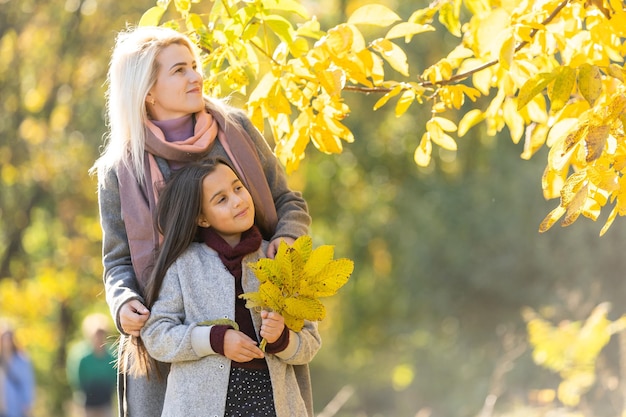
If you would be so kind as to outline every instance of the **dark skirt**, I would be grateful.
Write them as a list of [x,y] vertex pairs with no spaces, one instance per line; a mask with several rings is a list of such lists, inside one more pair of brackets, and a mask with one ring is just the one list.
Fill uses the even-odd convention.
[[231,367],[230,378],[226,403],[225,417],[276,417],[272,387],[269,372],[269,370],[259,370]]

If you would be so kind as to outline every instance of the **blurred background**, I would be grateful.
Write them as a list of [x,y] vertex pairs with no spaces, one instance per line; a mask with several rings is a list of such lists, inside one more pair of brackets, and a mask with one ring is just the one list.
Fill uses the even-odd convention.
[[[576,409],[568,409],[553,399],[560,377],[534,363],[522,311],[528,306],[555,322],[584,320],[599,303],[611,303],[610,320],[624,315],[626,224],[619,218],[602,238],[598,237],[605,215],[597,223],[581,218],[573,225],[538,234],[539,223],[559,202],[544,200],[540,187],[547,151],[540,151],[530,162],[520,159],[522,148],[505,137],[489,138],[478,127],[459,140],[459,153],[438,150],[427,170],[416,167],[412,157],[429,115],[416,105],[398,119],[391,111],[371,110],[378,97],[348,92],[345,97],[353,112],[345,122],[357,139],[339,155],[322,155],[311,147],[299,170],[290,177],[293,188],[303,191],[313,217],[312,232],[315,244],[335,244],[337,256],[355,260],[355,271],[347,285],[328,303],[329,315],[321,324],[324,347],[312,363],[315,409],[323,417],[417,416],[426,417],[582,415],[599,417],[623,415],[626,369],[618,336],[611,340],[598,359],[595,382]],[[108,313],[103,293],[96,182],[87,172],[99,154],[105,129],[103,115],[105,75],[115,34],[129,23],[137,23],[143,12],[155,4],[154,0],[0,0],[0,317],[14,328],[17,342],[33,362],[37,390],[34,417],[72,416],[72,394],[66,370],[69,352],[82,337],[81,322],[90,313]],[[405,46],[414,74],[439,58],[459,41],[438,30]],[[343,21],[348,13],[364,1],[325,0],[303,2],[327,29]],[[427,1],[381,1],[405,19]]]

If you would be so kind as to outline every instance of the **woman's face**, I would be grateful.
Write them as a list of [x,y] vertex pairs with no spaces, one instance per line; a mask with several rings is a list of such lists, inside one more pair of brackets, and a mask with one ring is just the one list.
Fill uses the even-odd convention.
[[213,227],[225,241],[234,246],[240,241],[241,233],[249,229],[254,223],[255,210],[251,196],[231,168],[223,164],[218,164],[215,170],[204,178],[202,184],[202,209],[197,223],[202,227]]
[[178,44],[171,44],[163,49],[156,57],[159,67],[155,84],[147,94],[146,103],[150,116],[156,120],[168,120],[178,118],[201,111],[204,107],[204,102],[202,94],[202,76],[197,70],[197,63],[192,53],[186,46]]

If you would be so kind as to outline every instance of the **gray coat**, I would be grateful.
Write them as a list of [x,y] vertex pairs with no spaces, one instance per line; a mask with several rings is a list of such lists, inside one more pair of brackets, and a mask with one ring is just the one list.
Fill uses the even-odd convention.
[[[159,297],[152,307],[151,315],[140,334],[151,357],[163,362],[171,362],[162,417],[187,417],[224,416],[231,360],[213,351],[210,344],[210,326],[197,326],[201,321],[225,318],[235,320],[235,280],[221,262],[216,252],[203,243],[193,243],[169,268],[162,285]],[[301,395],[293,366],[309,363],[320,348],[321,342],[316,323],[305,322],[305,327],[299,332],[290,331],[290,339],[287,349],[277,354],[266,354],[273,389],[275,406],[278,417],[306,417],[308,407]],[[258,291],[259,282],[250,268],[245,267],[246,263],[255,261],[262,257],[267,244],[243,259],[242,284],[245,292]],[[261,321],[260,314],[253,310],[252,315],[257,337],[260,329]]]

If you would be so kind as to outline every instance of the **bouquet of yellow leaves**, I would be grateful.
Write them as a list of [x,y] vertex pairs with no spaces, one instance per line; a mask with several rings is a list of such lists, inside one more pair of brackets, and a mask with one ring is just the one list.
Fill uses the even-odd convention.
[[[290,246],[284,242],[280,244],[275,259],[263,258],[249,265],[261,283],[258,292],[245,293],[239,297],[246,299],[246,308],[259,308],[277,312],[284,317],[286,326],[293,331],[299,332],[304,327],[304,320],[313,321],[321,321],[326,315],[325,307],[319,298],[332,296],[347,282],[354,269],[354,261],[344,258],[334,260],[334,246],[324,245],[313,250],[311,237],[306,235],[299,238]],[[265,341],[261,341],[261,347],[265,347]]]

